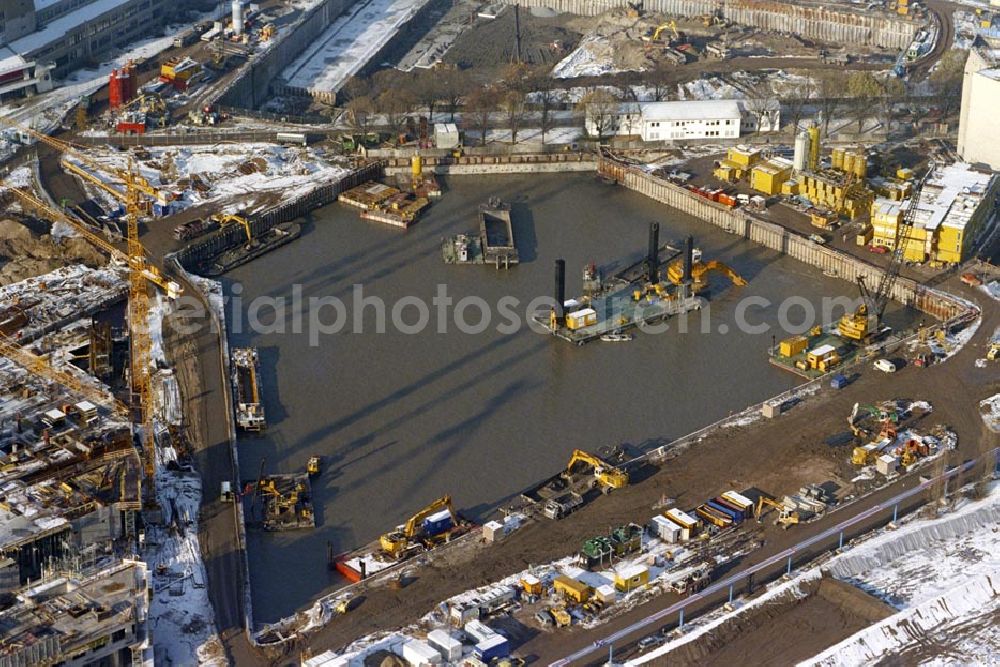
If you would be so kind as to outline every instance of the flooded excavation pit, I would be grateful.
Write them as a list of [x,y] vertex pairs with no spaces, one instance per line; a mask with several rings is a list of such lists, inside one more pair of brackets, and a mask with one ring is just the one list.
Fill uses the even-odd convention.
[[[449,495],[461,517],[481,525],[530,487],[562,469],[573,450],[597,451],[626,442],[640,448],[662,444],[793,387],[801,379],[768,363],[767,349],[798,331],[785,331],[779,320],[801,323],[805,303],[819,316],[824,296],[854,296],[855,287],[624,189],[603,184],[591,174],[448,177],[445,196],[406,231],[360,220],[356,209],[339,204],[316,210],[299,240],[228,273],[226,290],[241,296],[235,312],[229,312],[230,346],[257,348],[267,430],[238,440],[241,478],[252,479],[265,460],[268,475],[300,473],[313,455],[323,457],[322,471],[309,481],[315,529],[283,532],[249,531],[248,548],[255,620],[262,624],[289,615],[348,582],[328,561],[381,539],[435,500]],[[704,300],[701,309],[659,322],[660,334],[635,329],[628,345],[569,345],[553,337],[549,325],[555,260],[565,260],[567,294],[585,296],[613,277],[642,282],[641,301],[675,290],[674,277],[686,275],[679,254],[690,235],[704,260],[692,259],[689,274]],[[486,266],[473,270],[442,261],[442,242],[461,233],[477,238],[482,202],[509,203],[510,231],[519,264],[505,271]],[[658,281],[649,281],[647,234],[652,222],[659,223]],[[715,261],[748,282],[738,287],[730,275],[707,265]],[[893,311],[889,323],[908,326],[907,317]],[[621,297],[637,304],[631,287]],[[793,296],[797,309],[780,309]]]

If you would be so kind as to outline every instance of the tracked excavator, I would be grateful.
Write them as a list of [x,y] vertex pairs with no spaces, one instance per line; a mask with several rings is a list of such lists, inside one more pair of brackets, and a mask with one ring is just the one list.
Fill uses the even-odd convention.
[[603,493],[607,494],[614,490],[627,487],[630,482],[628,474],[604,460],[583,450],[575,449],[564,473],[568,476],[574,475],[574,467],[581,463],[593,469],[596,484],[600,486]]
[[459,519],[453,507],[450,495],[446,495],[429,504],[410,517],[405,524],[396,530],[382,535],[380,539],[381,548],[386,555],[398,559],[402,558],[414,544],[421,522],[437,512],[447,509],[450,514],[453,525],[458,525]]

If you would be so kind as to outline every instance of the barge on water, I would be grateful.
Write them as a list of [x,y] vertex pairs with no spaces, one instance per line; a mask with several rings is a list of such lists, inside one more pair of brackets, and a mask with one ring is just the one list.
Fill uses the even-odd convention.
[[202,275],[208,277],[217,277],[226,273],[298,238],[301,234],[301,224],[293,222],[279,224],[257,237],[247,244],[236,248],[225,250],[217,255],[202,262],[202,267],[198,272]]
[[261,527],[267,531],[282,531],[315,528],[315,522],[310,479],[307,473],[263,475],[255,482],[251,482],[248,486],[255,486],[249,500],[250,506],[246,509],[250,524]]
[[446,264],[492,264],[497,268],[508,268],[519,263],[519,256],[516,248],[511,220],[511,206],[495,197],[479,207],[479,236],[462,234],[446,239],[442,247],[442,256]]
[[259,358],[257,349],[252,347],[233,349],[232,358],[236,422],[237,426],[245,431],[252,432],[260,432],[266,428],[266,422],[263,404],[261,398],[259,379]]
[[[565,300],[565,261],[556,260],[555,294],[556,308],[547,313],[536,314],[533,319],[558,337],[578,345],[599,339],[611,342],[625,341],[631,330],[700,308],[703,300],[696,295],[707,287],[707,273],[715,270],[724,271],[738,287],[747,283],[728,267],[717,262],[694,262],[695,251],[692,237],[687,238],[682,259],[669,261],[683,252],[669,246],[659,246],[659,224],[651,222],[648,251],[645,259],[620,271],[608,280],[600,280],[592,266],[587,268],[584,275],[590,293],[578,299]],[[669,280],[661,280],[661,268],[665,251],[669,264],[664,272]]]
[[353,583],[379,573],[383,573],[420,554],[427,553],[466,534],[474,527],[473,523],[466,520],[452,507],[450,496],[445,496],[418,511],[404,523],[361,549],[331,559],[331,567]]
[[381,222],[405,229],[415,222],[422,213],[430,204],[429,198],[422,196],[415,196],[411,193],[381,183],[369,182],[343,192],[338,197],[338,202],[361,210],[360,218]]

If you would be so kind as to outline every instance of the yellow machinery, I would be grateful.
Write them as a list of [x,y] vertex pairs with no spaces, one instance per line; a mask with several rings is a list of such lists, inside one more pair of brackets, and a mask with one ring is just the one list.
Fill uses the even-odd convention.
[[661,35],[665,30],[670,29],[673,34],[675,39],[681,39],[675,21],[671,20],[656,27],[651,34],[647,34],[642,37],[643,41],[652,42],[656,42],[660,41]]
[[312,519],[312,510],[310,506],[304,504],[299,507],[300,495],[306,489],[302,483],[298,483],[289,494],[285,495],[279,491],[274,480],[270,478],[263,478],[258,485],[260,492],[274,497],[273,504],[268,507],[274,515],[287,511],[294,511],[299,519]]
[[1000,342],[992,342],[986,356],[987,360],[991,361],[995,361],[1000,360]]
[[[149,298],[147,291],[147,280],[162,286],[169,297],[174,298],[180,294],[180,286],[163,278],[162,273],[146,261],[146,253],[140,241],[138,227],[143,194],[149,195],[150,187],[136,172],[131,162],[127,170],[113,170],[113,177],[122,181],[125,187],[126,232],[127,250],[125,254],[93,233],[83,234],[88,240],[117,257],[123,256],[129,268],[129,295],[128,322],[130,349],[130,366],[132,422],[139,426],[143,452],[143,468],[145,484],[142,488],[143,502],[148,507],[156,507],[155,484],[156,453],[153,417],[152,362],[151,354],[152,344],[148,328]],[[72,149],[70,145],[29,128],[5,121],[59,150],[72,153],[78,160],[107,175],[111,175],[105,167]],[[71,218],[52,209],[25,191],[17,191],[22,200],[30,201],[40,210],[56,214],[53,218],[70,222],[75,228],[86,229],[73,223]],[[92,173],[92,179],[102,180]]]
[[[749,283],[730,267],[719,261],[713,260],[708,262],[695,262],[692,266],[693,291],[698,292],[707,285],[707,274],[713,271],[723,272],[736,286],[744,286]],[[683,260],[676,260],[667,266],[667,278],[676,285],[681,285],[683,278]]]
[[569,627],[572,621],[572,617],[563,606],[556,606],[549,610],[557,627]]
[[230,214],[219,213],[210,216],[210,219],[219,222],[220,226],[225,226],[231,224],[237,224],[243,227],[248,243],[252,242],[253,240],[250,221],[242,216]]
[[798,513],[790,510],[783,504],[761,495],[756,506],[755,513],[758,523],[762,522],[765,505],[778,511],[779,515],[775,522],[776,525],[780,525],[786,529],[792,525],[798,524],[800,520]]
[[553,588],[556,593],[562,595],[567,599],[577,603],[582,604],[588,601],[594,592],[592,587],[577,580],[562,575],[557,577],[553,581]]
[[601,485],[603,493],[608,493],[613,490],[627,487],[630,481],[627,473],[599,458],[576,448],[572,454],[566,470],[567,474],[572,475],[574,466],[580,462],[592,468],[596,481]]
[[321,466],[321,460],[319,456],[313,456],[308,460],[307,465],[307,475],[314,476],[319,474]]
[[443,509],[447,509],[451,515],[454,524],[458,525],[458,518],[453,508],[450,494],[434,501],[410,517],[401,529],[382,535],[380,539],[381,548],[389,556],[397,558],[403,555],[415,535],[421,521],[433,514]]
[[[879,282],[874,291],[869,290],[863,276],[859,275],[857,279],[863,303],[853,312],[843,315],[838,324],[838,331],[843,338],[854,341],[863,342],[869,340],[878,333],[883,314],[891,294],[892,288],[900,272],[906,245],[915,222],[915,217],[918,207],[914,204],[907,208],[902,221],[896,228],[895,242],[889,264],[880,277]],[[927,175],[914,187],[911,202],[917,202],[922,188],[927,178]],[[928,168],[929,175],[934,168]]]

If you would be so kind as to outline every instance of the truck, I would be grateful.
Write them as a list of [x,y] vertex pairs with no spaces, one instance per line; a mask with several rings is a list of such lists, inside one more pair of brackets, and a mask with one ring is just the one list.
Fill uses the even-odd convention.
[[584,504],[583,496],[575,492],[570,492],[548,500],[543,507],[543,515],[550,519],[557,520],[567,516]]
[[989,343],[986,356],[987,360],[992,361],[996,361],[1000,360],[1000,327],[997,327]]
[[197,219],[176,225],[174,229],[174,239],[180,241],[185,241],[218,229],[220,225],[218,221],[213,219]]
[[183,48],[189,46],[197,41],[200,37],[200,33],[197,28],[192,28],[182,32],[175,36],[173,42],[173,48]]
[[232,489],[232,485],[230,481],[226,480],[221,482],[220,497],[221,501],[225,503],[233,502],[235,497]]

